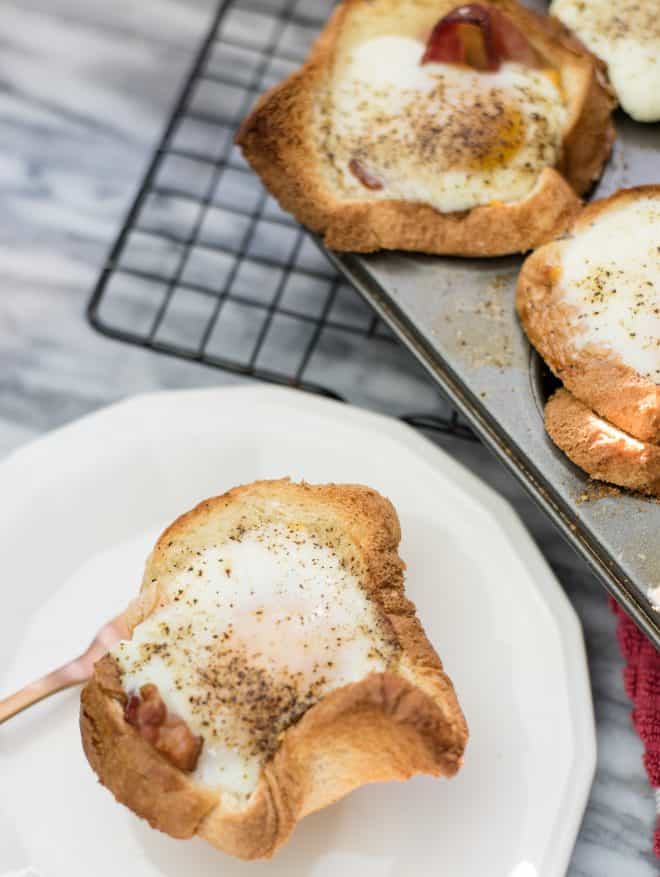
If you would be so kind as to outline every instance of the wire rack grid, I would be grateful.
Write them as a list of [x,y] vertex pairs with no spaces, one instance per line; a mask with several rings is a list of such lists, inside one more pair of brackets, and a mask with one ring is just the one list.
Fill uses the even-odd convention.
[[234,132],[258,95],[298,67],[332,9],[332,0],[226,0],[220,3],[125,222],[105,264],[87,311],[94,328],[116,339],[258,379],[291,386],[343,400],[360,401],[360,384],[369,401],[396,386],[398,396],[424,400],[426,413],[396,412],[410,424],[472,440],[475,436],[352,287],[345,283],[316,244],[262,187],[234,145]]

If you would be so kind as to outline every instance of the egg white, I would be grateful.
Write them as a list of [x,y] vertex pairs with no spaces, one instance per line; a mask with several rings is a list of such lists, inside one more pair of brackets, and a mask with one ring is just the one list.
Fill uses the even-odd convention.
[[[558,163],[567,113],[558,81],[545,71],[505,62],[497,73],[479,72],[462,66],[436,63],[421,64],[425,44],[408,36],[381,36],[365,41],[340,55],[328,85],[316,104],[316,145],[323,159],[326,184],[342,198],[369,199],[396,199],[427,204],[442,212],[459,211],[494,202],[512,203],[526,198],[533,190],[543,169]],[[351,159],[358,157],[369,173],[382,181],[382,189],[367,189],[350,170]],[[486,127],[492,132],[484,140]]]
[[636,120],[644,122],[660,121],[660,5],[652,0],[568,0],[554,0],[549,11],[557,17],[579,37],[584,44],[607,64],[609,77],[623,109]]
[[585,228],[578,230],[572,238],[562,242],[559,283],[563,298],[573,309],[573,344],[579,350],[591,343],[612,352],[642,376],[660,384],[660,198],[646,197],[614,205],[598,216]]
[[201,784],[222,790],[224,805],[241,807],[255,788],[269,750],[257,751],[250,733],[259,710],[268,727],[260,731],[260,738],[270,745],[281,724],[276,697],[292,684],[298,693],[312,692],[315,701],[337,688],[387,668],[394,648],[384,633],[376,611],[359,582],[330,547],[318,543],[310,532],[269,524],[200,553],[165,596],[168,601],[135,629],[131,640],[120,643],[112,652],[118,663],[124,690],[135,693],[146,683],[156,684],[168,709],[184,719],[193,733],[205,739],[194,777]]

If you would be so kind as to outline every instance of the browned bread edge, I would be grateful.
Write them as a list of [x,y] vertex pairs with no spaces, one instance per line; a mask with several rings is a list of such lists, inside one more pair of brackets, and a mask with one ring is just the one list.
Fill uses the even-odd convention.
[[564,389],[559,389],[548,401],[545,408],[545,426],[552,440],[572,462],[596,479],[660,498],[660,446],[641,442],[612,427]]
[[131,630],[154,610],[160,595],[153,585],[174,552],[180,551],[194,533],[235,502],[271,495],[330,516],[344,529],[360,554],[367,571],[363,581],[366,592],[380,606],[399,643],[408,666],[405,677],[397,672],[374,673],[325,697],[285,732],[279,749],[267,763],[247,809],[237,813],[224,808],[218,795],[197,785],[148,744],[124,718],[124,695],[116,662],[108,655],[97,664],[93,677],[82,692],[80,723],[84,750],[93,769],[118,800],[149,821],[152,826],[175,837],[186,838],[198,834],[222,850],[246,860],[271,856],[302,817],[335,801],[366,782],[407,778],[419,772],[451,777],[460,767],[467,738],[467,727],[452,685],[415,614],[415,607],[404,595],[402,560],[398,559],[399,522],[391,503],[369,488],[355,485],[308,485],[282,480],[255,483],[236,488],[221,496],[205,501],[179,519],[162,534],[148,562],[140,595],[127,614]]
[[[334,12],[302,68],[263,96],[239,129],[236,139],[246,158],[282,206],[305,225],[322,236],[329,249],[362,252],[391,249],[469,256],[491,256],[526,251],[565,231],[580,209],[580,196],[597,180],[609,155],[615,134],[610,115],[616,103],[606,81],[603,64],[586,50],[558,21],[529,11],[513,0],[490,0],[516,22],[544,57],[559,67],[569,64],[581,68],[581,86],[574,110],[574,119],[566,134],[559,168],[545,168],[533,193],[520,203],[481,206],[465,212],[443,214],[429,206],[397,200],[346,202],[335,198],[325,188],[317,169],[320,161],[309,135],[315,96],[333,60],[334,45],[353,8],[368,0],[346,0]],[[457,4],[445,3],[438,11],[440,15]]]

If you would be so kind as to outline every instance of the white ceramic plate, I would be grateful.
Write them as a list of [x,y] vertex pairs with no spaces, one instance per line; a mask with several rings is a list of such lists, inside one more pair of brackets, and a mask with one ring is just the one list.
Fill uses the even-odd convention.
[[137,591],[144,559],[159,529],[201,499],[254,479],[287,475],[312,481],[364,481],[393,499],[404,529],[401,554],[408,564],[407,589],[457,689],[471,732],[464,770],[452,782],[421,777],[406,783],[365,787],[329,809],[306,819],[273,862],[238,863],[198,841],[178,842],[149,829],[98,785],[81,752],[77,725],[78,691],[65,692],[0,727],[0,874],[31,866],[42,877],[148,877],[265,875],[319,877],[384,877],[388,875],[445,875],[455,877],[552,877],[565,872],[595,768],[595,742],[590,691],[579,622],[554,578],[510,506],[418,434],[397,422],[298,392],[257,387],[144,395],[95,414],[19,450],[0,466],[0,570],[0,693],[6,694],[82,649],[99,624],[118,612]]

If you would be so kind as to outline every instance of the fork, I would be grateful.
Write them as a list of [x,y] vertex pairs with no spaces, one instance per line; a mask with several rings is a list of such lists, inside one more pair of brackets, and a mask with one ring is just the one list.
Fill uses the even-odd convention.
[[83,654],[23,688],[0,702],[0,725],[4,722],[36,703],[53,694],[86,681],[91,677],[94,664],[110,650],[119,640],[128,638],[128,629],[123,615],[119,615],[100,628],[87,650]]

